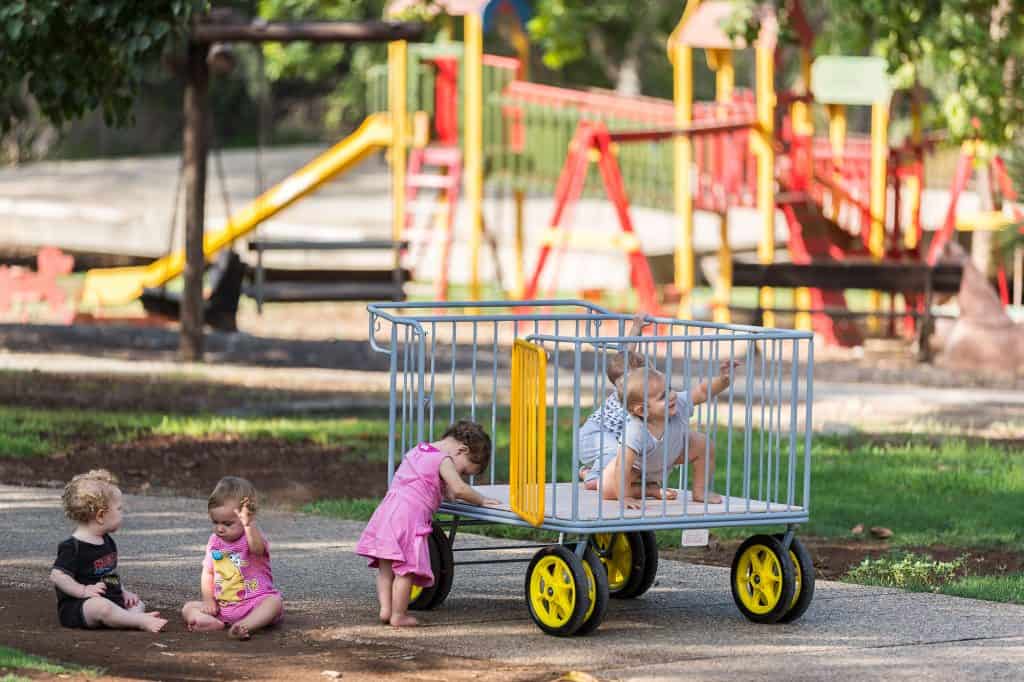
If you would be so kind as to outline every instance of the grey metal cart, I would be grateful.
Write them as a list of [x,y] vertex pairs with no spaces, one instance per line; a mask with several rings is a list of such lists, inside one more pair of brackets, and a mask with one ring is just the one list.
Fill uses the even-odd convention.
[[[779,533],[754,535],[739,546],[731,566],[731,590],[738,608],[750,620],[762,623],[792,622],[804,614],[814,595],[814,568],[808,552],[795,536],[795,527],[809,519],[811,434],[813,391],[813,335],[805,332],[652,317],[640,337],[625,335],[631,318],[580,300],[381,303],[368,305],[370,344],[390,359],[388,482],[402,454],[419,442],[434,440],[454,420],[467,417],[487,427],[495,444],[491,467],[472,483],[485,495],[503,501],[498,508],[443,502],[429,541],[436,584],[413,594],[412,608],[429,609],[440,605],[451,590],[455,566],[482,561],[455,562],[457,529],[482,524],[527,526],[557,532],[558,542],[514,546],[538,549],[529,561],[524,587],[529,614],[541,630],[560,637],[590,633],[603,621],[609,598],[636,598],[653,586],[659,561],[655,530],[780,525]],[[706,488],[699,503],[690,490],[692,465],[672,466],[666,443],[660,472],[645,463],[640,466],[640,491],[655,480],[669,492],[628,505],[624,499],[603,499],[601,491],[588,489],[580,475],[580,426],[614,389],[606,374],[609,358],[629,348],[646,358],[643,366],[625,372],[660,373],[668,390],[684,391],[711,379],[728,363],[729,388],[695,407],[688,428],[703,435]],[[712,486],[722,501],[711,503]]]

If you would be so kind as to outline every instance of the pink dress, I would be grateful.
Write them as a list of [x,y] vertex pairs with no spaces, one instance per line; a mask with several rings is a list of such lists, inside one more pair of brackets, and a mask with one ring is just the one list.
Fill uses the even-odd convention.
[[414,584],[424,587],[433,586],[434,576],[431,568],[427,538],[431,532],[431,522],[433,515],[441,505],[443,483],[439,473],[441,462],[449,456],[427,443],[421,443],[405,454],[393,477],[388,492],[373,514],[356,547],[356,554],[367,557],[370,568],[377,568],[379,560],[391,560],[395,575],[412,575]]

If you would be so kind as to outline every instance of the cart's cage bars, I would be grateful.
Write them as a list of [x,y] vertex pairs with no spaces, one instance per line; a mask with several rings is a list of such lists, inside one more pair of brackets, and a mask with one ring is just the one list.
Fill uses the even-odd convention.
[[[726,510],[717,512],[704,503],[686,502],[682,515],[668,517],[666,501],[658,509],[649,503],[636,515],[628,515],[621,505],[607,514],[601,504],[596,518],[581,518],[579,503],[581,488],[574,476],[571,485],[571,512],[565,517],[548,514],[543,527],[564,532],[579,532],[806,522],[810,500],[811,411],[813,400],[813,337],[808,333],[747,326],[655,318],[657,335],[628,337],[623,330],[630,319],[584,301],[554,300],[514,302],[387,303],[368,306],[372,348],[390,356],[388,477],[393,476],[396,456],[464,413],[497,433],[501,389],[510,379],[504,347],[525,338],[548,349],[549,393],[555,398],[548,408],[551,483],[547,490],[554,509],[558,508],[559,419],[564,429],[567,405],[559,399],[560,392],[571,392],[572,472],[578,469],[584,364],[594,369],[591,390],[599,397],[610,387],[604,371],[609,351],[636,342],[651,351],[669,348],[659,368],[669,376],[682,376],[684,386],[709,374],[710,368],[722,358],[742,358],[750,374],[740,390],[736,385],[698,410],[697,428],[717,427],[722,413],[729,427],[723,435],[726,457],[719,457],[717,468],[725,470]],[[446,503],[442,510],[489,522],[525,525],[518,517],[501,510]],[[789,364],[788,430],[783,427],[784,364]],[[797,434],[799,388],[803,387],[804,433]],[[492,466],[483,483],[495,484],[498,466]],[[752,496],[768,502],[760,511],[750,506]],[[679,489],[687,488],[687,467],[681,467]],[[732,506],[734,496],[745,498],[745,507],[738,510]],[[469,405],[457,406],[459,395],[469,395]],[[742,430],[733,427],[735,418],[743,421]],[[802,491],[797,489],[797,476],[802,476]],[[490,420],[480,418],[489,406]]]

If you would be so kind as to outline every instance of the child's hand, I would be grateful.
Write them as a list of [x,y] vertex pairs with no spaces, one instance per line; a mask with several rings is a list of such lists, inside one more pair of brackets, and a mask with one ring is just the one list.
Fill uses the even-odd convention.
[[247,497],[241,499],[239,507],[235,511],[243,527],[248,528],[250,527],[255,516],[255,510],[254,506]]
[[219,612],[219,606],[215,600],[204,600],[203,604],[201,608],[201,612],[207,615],[213,616],[217,616]]
[[500,500],[485,497],[482,502],[483,506],[492,507],[501,507],[504,503]]
[[102,582],[84,586],[83,598],[97,597],[105,595],[106,585]]
[[719,371],[720,376],[728,379],[730,372],[731,367],[737,369],[742,366],[743,362],[740,360],[735,360],[733,361],[728,361],[722,362],[720,366]]
[[137,605],[140,600],[137,594],[127,590],[123,590],[123,595],[124,603],[126,608],[131,608]]
[[631,336],[638,336],[642,330],[648,323],[646,315],[642,312],[637,312],[632,319],[632,325],[629,334]]

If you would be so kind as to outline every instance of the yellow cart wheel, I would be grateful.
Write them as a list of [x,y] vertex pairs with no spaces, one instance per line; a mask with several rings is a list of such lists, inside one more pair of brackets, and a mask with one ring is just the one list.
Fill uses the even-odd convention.
[[426,587],[413,586],[410,598],[409,609],[414,610],[429,610],[440,606],[449,594],[452,585],[454,573],[454,561],[451,546],[447,537],[439,526],[434,525],[430,534],[427,539],[432,571],[434,575],[434,585]]
[[575,631],[577,636],[589,634],[598,628],[603,621],[609,600],[608,580],[605,569],[592,546],[588,546],[583,557],[583,566],[588,582],[588,594],[591,604],[585,616],[583,624]]
[[608,579],[609,593],[612,598],[631,598],[637,596],[645,578],[646,558],[646,545],[642,533],[609,533],[593,535],[591,541],[599,559],[606,569]]
[[778,539],[769,535],[756,535],[745,541],[737,550],[732,564],[731,575],[732,594],[739,609],[748,620],[760,623],[774,623],[782,619],[792,605],[796,586],[796,577],[794,563]]
[[537,626],[546,633],[558,636],[572,636],[585,621],[591,606],[589,582],[581,559],[570,548],[560,545],[551,545],[540,550],[531,561],[525,578],[525,595],[531,617]]
[[[789,556],[794,565],[795,573],[795,583],[794,596],[788,609],[779,622],[786,623],[795,621],[801,617],[809,606],[813,598],[815,583],[815,571],[812,558],[806,547],[794,536],[789,547]],[[779,534],[775,536],[781,543],[783,536]]]

